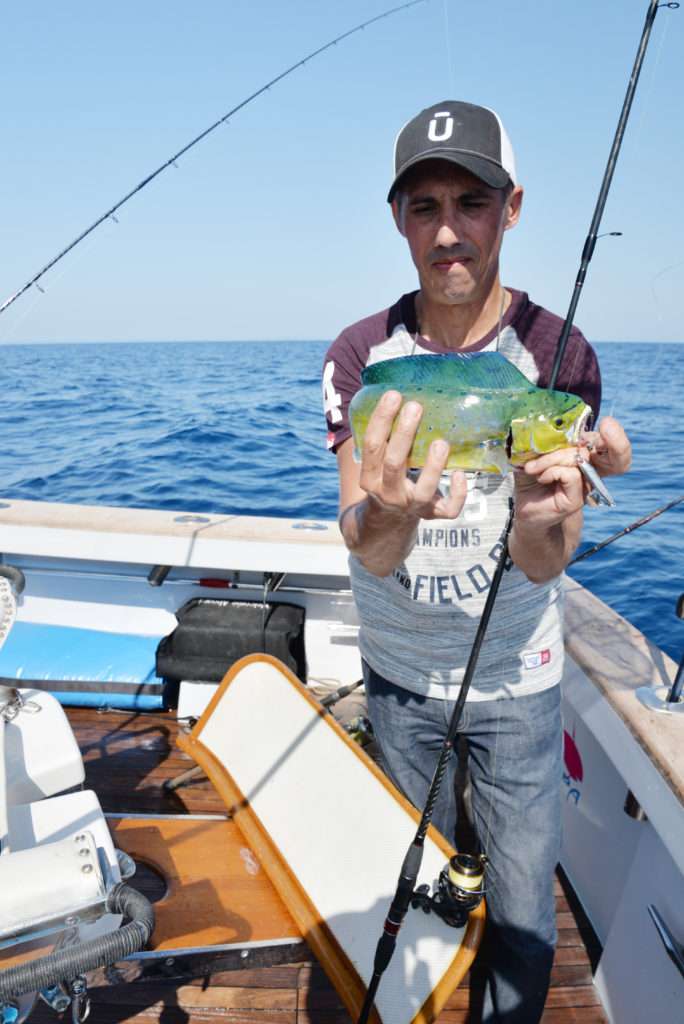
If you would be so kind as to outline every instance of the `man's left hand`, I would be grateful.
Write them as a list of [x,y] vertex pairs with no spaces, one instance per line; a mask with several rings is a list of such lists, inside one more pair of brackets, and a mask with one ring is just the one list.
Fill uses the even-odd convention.
[[632,462],[632,450],[630,442],[624,430],[618,421],[611,417],[606,417],[600,422],[598,431],[590,432],[585,432],[580,441],[581,445],[586,447],[590,460],[600,476],[620,475],[628,471]]
[[516,515],[510,539],[511,558],[532,582],[543,583],[559,573],[565,568],[579,541],[582,522],[582,509],[591,488],[578,467],[578,458],[590,459],[600,475],[613,475],[625,472],[631,464],[631,446],[622,427],[612,417],[601,421],[598,431],[584,434],[578,446],[558,450],[536,458],[514,473]]
[[577,466],[578,450],[584,460],[589,460],[601,476],[618,475],[630,469],[632,458],[631,445],[624,430],[617,420],[607,416],[600,424],[597,431],[584,433],[579,446],[550,452],[525,464],[522,472],[516,472],[516,516],[531,525],[548,526],[558,524],[581,508],[590,488]]

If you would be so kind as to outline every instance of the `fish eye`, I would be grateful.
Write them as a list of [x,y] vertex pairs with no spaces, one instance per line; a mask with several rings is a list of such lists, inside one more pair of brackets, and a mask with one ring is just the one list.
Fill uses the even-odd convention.
[[554,420],[554,424],[558,427],[560,427],[563,425],[564,421],[562,417],[559,417]]

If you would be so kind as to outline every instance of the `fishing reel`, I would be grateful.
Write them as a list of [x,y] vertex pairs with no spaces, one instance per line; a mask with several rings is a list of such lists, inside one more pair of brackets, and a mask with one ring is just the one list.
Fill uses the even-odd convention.
[[374,741],[374,733],[372,724],[367,716],[363,715],[358,715],[345,725],[345,730],[352,740],[357,743],[363,748],[368,746]]
[[444,867],[440,873],[437,883],[437,891],[431,895],[429,885],[425,884],[417,888],[413,894],[411,904],[413,908],[420,908],[426,913],[435,912],[448,926],[461,927],[465,925],[469,915],[480,903],[485,893],[484,876],[487,859],[485,854],[456,853]]

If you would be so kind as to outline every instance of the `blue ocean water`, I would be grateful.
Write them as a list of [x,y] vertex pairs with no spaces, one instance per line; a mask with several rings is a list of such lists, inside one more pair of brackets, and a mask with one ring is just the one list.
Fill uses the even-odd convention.
[[[2,497],[60,502],[310,518],[335,518],[337,509],[336,461],[325,449],[325,427],[321,410],[320,371],[327,342],[142,343],[3,346],[0,350],[0,435],[2,439]],[[683,493],[682,453],[684,449],[684,344],[597,344],[604,381],[603,414],[613,413],[625,426],[634,444],[634,468],[625,477],[608,481],[618,507],[587,512],[583,548],[603,539]],[[683,588],[684,503],[578,565],[570,572],[678,660],[684,648],[684,624],[675,617],[675,602]]]

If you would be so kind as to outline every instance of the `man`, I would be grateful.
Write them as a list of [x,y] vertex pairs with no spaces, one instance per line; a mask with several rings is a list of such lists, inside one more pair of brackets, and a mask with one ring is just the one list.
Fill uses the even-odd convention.
[[[418,478],[407,474],[407,461],[422,411],[418,403],[403,404],[398,392],[386,392],[369,422],[359,463],[355,462],[347,411],[365,365],[401,355],[498,350],[542,388],[548,383],[562,321],[499,280],[499,253],[504,233],[519,221],[523,191],[517,182],[512,147],[497,114],[469,103],[446,101],[422,111],[402,128],[395,144],[395,176],[388,197],[397,228],[405,238],[418,273],[419,290],[345,330],[329,349],[324,370],[324,400],[331,448],[336,452],[340,477],[340,526],[350,553],[350,574],[361,623],[360,643],[370,715],[388,773],[418,808],[423,805],[500,551],[510,495],[515,499],[515,516],[509,547],[512,564],[504,575],[460,727],[468,745],[474,827],[487,858],[488,949],[483,1021],[534,1024],[543,1012],[555,940],[553,879],[560,843],[561,728],[559,686],[563,659],[561,574],[580,539],[586,488],[576,460],[589,458],[602,475],[624,472],[631,462],[630,444],[617,421],[607,419],[577,447],[544,455],[505,477],[445,471],[449,446],[434,441]],[[577,330],[572,331],[556,387],[580,395],[598,415],[601,380],[594,352]],[[434,811],[435,825],[453,842],[456,817],[453,762]]]

